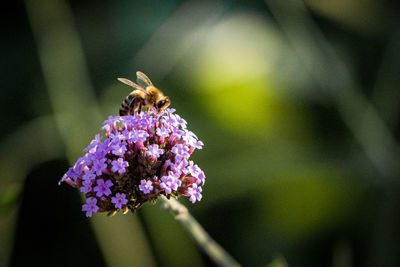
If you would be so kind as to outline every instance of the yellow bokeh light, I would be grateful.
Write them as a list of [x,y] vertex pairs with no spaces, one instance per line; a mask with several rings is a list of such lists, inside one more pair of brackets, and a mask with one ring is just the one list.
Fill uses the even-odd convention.
[[210,113],[209,115],[222,123],[226,128],[239,133],[268,136],[272,134],[294,136],[304,132],[303,124],[304,118],[299,110],[285,93],[276,76],[276,71],[274,67],[285,52],[285,47],[278,32],[270,24],[267,20],[255,14],[242,14],[227,18],[211,29],[208,39],[204,41],[204,45],[198,52],[196,63],[193,69],[196,83],[204,105]]

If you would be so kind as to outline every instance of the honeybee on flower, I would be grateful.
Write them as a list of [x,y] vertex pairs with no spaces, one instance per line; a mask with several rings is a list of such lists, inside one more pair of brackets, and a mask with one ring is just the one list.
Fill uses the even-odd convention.
[[[152,109],[159,113],[164,110],[170,105],[170,101],[168,97],[163,95],[162,91],[156,88],[148,77],[142,72],[138,71],[137,73],[137,78],[139,85],[127,79],[123,78],[118,78],[119,81],[132,87],[135,88],[124,100],[121,105],[119,111],[119,116],[132,115],[136,112],[141,113],[143,107],[147,107],[148,110]],[[143,87],[139,84],[145,85]]]
[[[59,182],[65,182],[79,189],[86,197],[86,202],[82,208],[88,217],[97,212],[107,212],[111,215],[120,210],[124,212],[134,211],[147,202],[154,202],[161,195],[168,197],[188,196],[190,201],[194,203],[202,198],[202,187],[205,181],[205,173],[189,158],[195,149],[201,149],[203,144],[194,133],[187,129],[187,122],[175,113],[175,109],[165,108],[168,104],[158,104],[140,113],[140,101],[136,97],[127,114],[120,111],[121,116],[109,116],[101,128],[105,132],[104,137],[98,133],[85,150],[85,154],[75,162]],[[146,76],[139,75],[147,84],[151,83]],[[144,107],[149,106],[148,100],[143,100]],[[139,103],[139,110],[135,112],[135,103]]]

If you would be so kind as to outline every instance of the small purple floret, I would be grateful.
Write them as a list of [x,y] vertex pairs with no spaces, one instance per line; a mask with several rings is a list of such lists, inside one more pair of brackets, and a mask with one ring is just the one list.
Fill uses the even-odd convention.
[[170,172],[170,175],[166,176],[163,176],[161,179],[162,183],[160,183],[160,188],[164,189],[166,194],[170,195],[172,191],[176,191],[181,184],[181,181],[179,180]]
[[117,173],[122,174],[126,172],[126,170],[125,168],[129,166],[129,164],[128,162],[123,160],[122,158],[118,158],[118,160],[115,160],[111,162],[112,166],[111,170],[114,172],[119,172]]
[[151,192],[153,190],[152,181],[143,179],[142,178],[141,183],[139,186],[140,191],[141,191],[145,194],[147,194]]
[[98,179],[97,181],[97,185],[98,186],[94,187],[94,192],[98,192],[96,194],[97,197],[101,197],[103,194],[107,196],[111,194],[111,192],[110,187],[114,185],[113,184],[110,180],[107,180],[105,183],[103,179]]
[[177,114],[175,114],[176,121],[178,125],[184,129],[186,129],[187,122]]
[[152,157],[157,158],[162,154],[163,154],[163,150],[158,148],[160,147],[156,144],[153,145],[149,145],[148,148],[147,152],[146,153],[147,155]]
[[91,170],[90,170],[86,170],[88,171],[85,171],[82,177],[83,181],[89,181],[89,182],[97,177],[96,176]]
[[86,215],[87,217],[91,217],[92,216],[92,212],[96,212],[100,209],[99,208],[96,204],[97,204],[97,199],[92,197],[90,198],[88,198],[86,204],[85,203],[82,207],[82,211],[86,211]]
[[82,187],[80,187],[80,191],[86,194],[92,191],[92,182],[89,180],[84,180],[82,183]]
[[178,144],[174,146],[171,151],[173,153],[177,155],[175,157],[176,161],[180,161],[184,158],[189,158],[190,156],[189,152],[188,154],[189,149],[188,147],[183,145],[184,144]]
[[112,197],[111,202],[115,204],[115,208],[117,209],[121,209],[123,204],[124,205],[127,204],[128,200],[126,199],[126,195],[123,193],[117,193],[115,197]]
[[123,156],[127,150],[126,145],[128,145],[124,142],[120,142],[122,143],[114,144],[112,147],[112,153],[117,156]]
[[106,160],[105,158],[102,158],[94,160],[92,169],[98,176],[102,174],[102,170],[107,168]]
[[187,191],[187,192],[190,196],[189,200],[193,203],[194,203],[201,200],[202,196],[201,191],[202,193],[202,188],[197,186],[197,184],[193,184],[191,188],[190,186]]
[[149,135],[146,131],[142,130],[133,130],[129,132],[131,133],[127,133],[127,140],[135,143],[139,141],[144,142],[145,142]]
[[88,151],[91,153],[94,153],[95,152],[97,147],[101,142],[102,137],[98,134],[95,137],[95,139],[91,141],[90,145],[86,148],[84,150],[85,152]]
[[164,138],[168,137],[170,132],[171,132],[170,130],[164,127],[160,127],[162,128],[157,128],[156,133],[159,137],[164,137]]

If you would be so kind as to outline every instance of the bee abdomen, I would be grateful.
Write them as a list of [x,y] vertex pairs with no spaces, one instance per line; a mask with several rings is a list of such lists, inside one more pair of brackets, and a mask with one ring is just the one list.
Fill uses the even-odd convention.
[[119,111],[119,115],[121,116],[125,116],[130,114],[130,111],[132,107],[132,103],[135,97],[133,94],[129,94],[124,100],[121,105]]

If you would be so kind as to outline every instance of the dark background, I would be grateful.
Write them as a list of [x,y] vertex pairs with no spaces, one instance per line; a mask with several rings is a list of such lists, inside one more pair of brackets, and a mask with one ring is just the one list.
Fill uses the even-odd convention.
[[195,152],[192,159],[205,171],[207,177],[202,201],[193,205],[185,199],[180,199],[216,241],[244,266],[400,266],[399,126],[400,104],[400,33],[397,1],[350,0],[226,1],[97,1],[28,0],[12,2],[2,10],[1,60],[2,119],[0,135],[0,266],[214,266],[196,246],[178,223],[158,206],[146,205],[136,213],[109,217],[99,213],[89,220],[81,210],[81,194],[65,184],[58,186],[58,181],[79,156],[109,115],[116,115],[121,102],[130,90],[115,80],[118,76],[135,80],[135,72],[140,69],[171,99],[172,105],[205,144],[204,148]]

